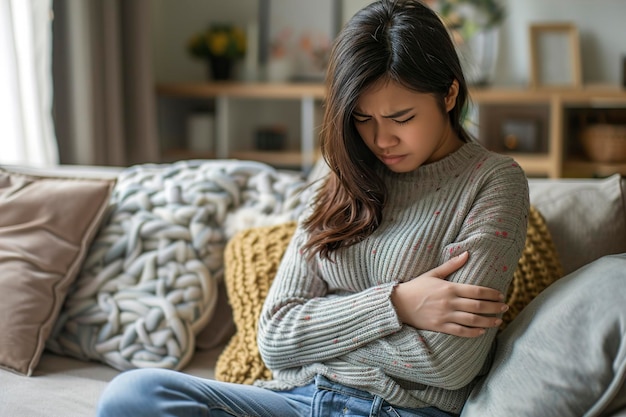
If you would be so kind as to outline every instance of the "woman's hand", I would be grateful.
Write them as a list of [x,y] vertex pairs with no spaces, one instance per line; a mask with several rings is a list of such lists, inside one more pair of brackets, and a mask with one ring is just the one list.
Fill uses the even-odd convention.
[[446,281],[445,278],[463,266],[469,257],[468,252],[464,252],[441,265],[407,282],[399,284],[392,293],[391,300],[395,307],[401,321],[417,329],[434,331],[462,337],[477,337],[485,333],[485,329],[499,326],[501,322],[500,318],[487,316],[503,313],[509,308],[503,303],[504,297],[502,293],[495,289]]

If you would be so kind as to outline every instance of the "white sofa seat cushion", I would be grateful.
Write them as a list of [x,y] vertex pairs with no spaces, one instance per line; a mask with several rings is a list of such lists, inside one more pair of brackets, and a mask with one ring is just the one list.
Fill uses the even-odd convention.
[[[0,372],[0,417],[80,417],[93,416],[100,396],[109,381],[119,374],[119,371],[107,365],[91,361],[84,361],[47,352],[44,353],[32,377],[28,378],[9,372]],[[213,380],[216,361],[223,348],[223,344],[212,349],[196,352],[190,363],[185,369],[185,373]]]

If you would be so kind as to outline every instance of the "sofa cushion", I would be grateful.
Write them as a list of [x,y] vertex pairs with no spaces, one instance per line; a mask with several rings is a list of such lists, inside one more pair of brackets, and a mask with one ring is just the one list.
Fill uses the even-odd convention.
[[76,278],[89,246],[104,218],[115,181],[111,179],[84,178],[25,174],[0,168],[0,268],[0,334],[0,367],[30,376],[37,365],[47,339],[57,318],[69,288]]
[[258,320],[263,304],[282,258],[296,227],[296,222],[289,222],[281,225],[253,228],[239,233],[229,241],[225,253],[225,282],[236,328],[236,332],[218,359],[216,366],[216,379],[227,382],[251,384],[258,379],[271,379],[271,373],[266,367],[260,356],[256,341]]
[[550,232],[542,215],[532,204],[529,211],[528,225],[525,244],[506,297],[506,302],[509,306],[509,310],[503,314],[501,329],[505,328],[539,293],[563,276],[562,267],[558,258]]
[[[112,199],[114,209],[91,248],[82,269],[59,317],[47,346],[56,353],[100,361],[120,370],[142,367],[160,367],[180,370],[185,367],[195,353],[196,337],[213,316],[218,296],[218,286],[223,274],[223,249],[228,237],[226,226],[232,216],[236,219],[230,227],[234,230],[251,219],[282,219],[297,215],[300,202],[298,191],[305,185],[303,179],[294,175],[279,172],[265,164],[249,161],[203,160],[162,164],[147,164],[130,167],[121,172]],[[220,326],[229,324],[223,321],[207,329],[217,339],[225,337]],[[210,345],[210,333],[202,339],[202,345]],[[246,216],[236,216],[245,209]]]
[[532,417],[540,415],[547,417],[569,417],[610,415],[624,405],[626,372],[626,310],[623,303],[626,298],[626,254],[603,257],[563,278],[541,293],[498,337],[495,358],[490,372],[474,389],[462,412],[463,417],[503,416]]
[[[278,226],[254,228],[237,234],[229,241],[225,254],[225,282],[233,312],[236,329],[235,334],[218,360],[216,371],[216,378],[222,381],[249,384],[258,379],[270,379],[271,373],[265,366],[259,354],[256,338],[258,321],[265,298],[291,237],[295,230],[296,224],[291,222]],[[511,306],[503,317],[502,329],[515,318],[518,313],[538,294],[562,276],[561,268],[548,230],[541,214],[531,206],[525,247],[521,256],[507,295],[507,303]]]
[[617,174],[604,179],[589,179],[529,180],[529,186],[531,203],[539,210],[546,220],[556,247],[565,274],[572,272],[580,267],[606,255],[626,252],[626,181]]
[[[0,372],[0,417],[81,417],[94,416],[98,401],[107,384],[120,372],[109,366],[93,361],[84,361],[66,356],[60,356],[45,350],[38,365],[30,379],[11,372]],[[185,369],[185,373],[203,378],[214,379],[214,365],[222,346],[214,349],[196,352],[192,360]]]
[[222,280],[218,285],[218,292],[215,310],[211,318],[207,324],[196,336],[196,348],[200,350],[205,350],[212,349],[229,341],[235,332],[235,327],[232,313],[232,309],[229,303],[227,293],[224,282]]

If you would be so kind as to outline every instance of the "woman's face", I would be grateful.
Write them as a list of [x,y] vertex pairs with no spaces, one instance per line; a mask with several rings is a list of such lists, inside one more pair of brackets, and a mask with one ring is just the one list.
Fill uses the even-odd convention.
[[356,128],[363,141],[376,157],[391,170],[399,173],[412,171],[425,164],[437,161],[460,148],[463,144],[451,127],[447,113],[455,106],[459,83],[454,82],[445,100],[445,115],[432,94],[420,93],[408,89],[393,81],[381,80],[376,82],[362,93],[357,101],[353,117]]

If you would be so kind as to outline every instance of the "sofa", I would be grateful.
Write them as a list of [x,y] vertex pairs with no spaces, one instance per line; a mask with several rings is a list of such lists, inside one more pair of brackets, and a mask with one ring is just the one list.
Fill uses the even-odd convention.
[[[0,220],[0,310],[4,310],[0,330],[0,417],[81,417],[93,415],[101,391],[116,374],[135,367],[164,367],[208,378],[216,378],[216,365],[239,331],[224,281],[224,270],[231,266],[223,259],[228,243],[245,231],[294,221],[311,197],[312,184],[325,172],[318,164],[307,176],[250,161],[214,160],[141,165],[127,168],[59,167],[48,169],[10,166],[0,167],[0,213],[14,213]],[[624,384],[626,309],[619,301],[626,287],[626,258],[620,254],[626,253],[626,180],[615,174],[609,178],[579,179],[529,179],[531,203],[545,221],[563,277],[543,291],[500,333],[492,370],[474,390],[463,416],[626,416],[626,391]],[[590,297],[589,304],[607,308],[605,312],[615,318],[596,331],[599,339],[579,340],[591,331],[579,325],[585,317],[558,327],[581,348],[574,353],[556,351],[542,327],[530,318],[568,315],[577,307],[567,288],[577,288]],[[27,274],[53,282],[28,295],[39,282],[26,280]],[[36,321],[15,329],[15,322],[36,315]],[[42,251],[52,258],[45,262],[37,260],[34,251]],[[607,278],[604,286],[590,281],[589,275],[598,276]],[[121,312],[111,307],[114,298],[128,308]],[[63,258],[62,268],[41,272]],[[581,373],[581,359],[595,368]],[[135,271],[141,288],[128,283]],[[602,300],[593,300],[593,291],[602,291]],[[109,288],[105,295],[93,289],[95,281],[98,288]],[[53,248],[62,248],[67,253],[55,254]],[[560,364],[546,373],[547,364]],[[162,298],[174,304],[162,306]],[[589,327],[603,320],[590,320]],[[58,231],[48,226],[58,222]],[[80,204],[73,201],[86,194]],[[151,274],[162,278],[153,282]]]

